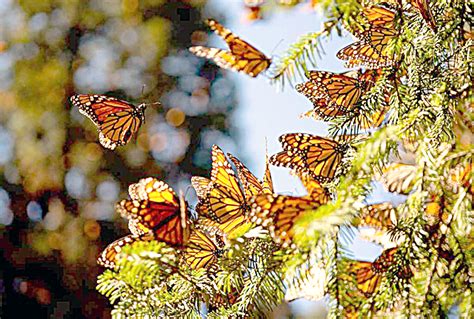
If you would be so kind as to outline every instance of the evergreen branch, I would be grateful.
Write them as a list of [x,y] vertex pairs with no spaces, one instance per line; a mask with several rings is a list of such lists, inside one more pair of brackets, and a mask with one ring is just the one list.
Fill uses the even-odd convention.
[[319,39],[323,36],[328,36],[338,23],[337,19],[326,22],[322,31],[309,33],[300,37],[296,43],[292,44],[283,57],[276,62],[271,73],[271,82],[278,84],[283,89],[287,80],[291,86],[297,78],[302,79],[305,79],[305,74],[308,70],[308,64],[315,68],[316,64],[316,55],[320,57],[324,52]]

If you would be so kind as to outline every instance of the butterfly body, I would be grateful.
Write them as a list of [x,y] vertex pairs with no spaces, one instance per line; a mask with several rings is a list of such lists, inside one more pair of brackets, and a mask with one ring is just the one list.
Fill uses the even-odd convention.
[[115,98],[102,95],[77,94],[70,97],[71,103],[78,108],[80,113],[88,117],[96,126],[99,132],[99,141],[104,147],[112,150],[119,146],[127,144],[132,136],[139,128],[145,120],[144,112],[146,108],[146,104],[142,104],[135,106],[132,104]]

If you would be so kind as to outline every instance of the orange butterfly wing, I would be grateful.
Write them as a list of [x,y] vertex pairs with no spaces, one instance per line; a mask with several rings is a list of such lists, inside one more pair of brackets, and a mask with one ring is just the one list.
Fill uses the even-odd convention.
[[208,58],[216,62],[220,67],[233,70],[244,73],[252,77],[256,77],[262,72],[268,69],[271,63],[271,59],[267,58],[263,53],[245,41],[241,39],[229,30],[214,20],[211,19],[206,21],[206,22],[213,31],[225,40],[229,47],[229,51],[213,48],[208,48],[200,46],[192,47],[189,50],[197,56]]
[[117,210],[121,215],[137,221],[139,225],[153,232],[155,239],[165,242],[171,245],[180,246],[187,240],[186,218],[187,210],[186,203],[180,200],[174,191],[164,182],[151,178],[146,178],[141,180],[136,184],[129,187],[129,190],[132,200],[122,200],[117,206]]
[[138,241],[150,240],[151,238],[147,236],[141,236],[132,234],[121,238],[113,242],[106,247],[102,252],[97,260],[97,263],[102,266],[111,269],[116,269],[117,265],[117,262],[119,258],[119,254],[121,253],[124,246],[130,245]]
[[138,130],[144,120],[144,114],[145,104],[142,104],[137,107],[125,101],[119,100],[115,98],[101,95],[89,95],[79,94],[70,97],[71,103],[78,108],[80,113],[86,116],[94,122],[99,132],[99,141],[105,147],[112,150],[117,146],[126,144],[134,133]]

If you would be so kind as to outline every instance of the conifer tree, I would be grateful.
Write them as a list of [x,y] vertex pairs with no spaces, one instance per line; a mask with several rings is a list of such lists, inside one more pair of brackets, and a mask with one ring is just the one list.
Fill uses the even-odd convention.
[[[260,195],[252,200],[248,223],[226,236],[226,242],[213,251],[214,266],[195,269],[185,262],[186,251],[155,240],[143,241],[123,247],[114,269],[105,271],[98,279],[98,290],[114,304],[113,317],[152,318],[156,317],[215,318],[266,317],[282,302],[300,298],[319,299],[327,295],[330,318],[405,317],[445,317],[454,313],[463,318],[472,317],[472,247],[473,197],[472,172],[473,142],[472,89],[472,14],[467,1],[399,1],[386,4],[353,1],[327,0],[319,4],[327,17],[322,29],[302,36],[272,68],[272,82],[290,91],[296,83],[306,82],[296,88],[314,103],[313,115],[330,123],[330,139],[345,146],[333,179],[318,179],[331,194],[328,203],[317,202],[307,183],[309,195],[300,198],[272,196],[271,206],[281,199],[281,210],[287,209],[291,199],[299,204],[290,207],[303,210],[287,233],[257,220]],[[323,40],[335,31],[341,33],[350,32],[358,38],[349,51],[337,54],[353,65],[361,65],[365,71],[377,70],[377,79],[366,88],[353,109],[337,116],[320,113],[332,105],[320,105],[321,96],[312,94],[311,79],[320,86],[327,84],[317,71],[313,55],[325,52]],[[353,227],[371,227],[386,235],[385,239],[372,233],[366,237],[384,246],[382,254],[372,262],[356,261],[347,248],[354,236]],[[405,201],[396,207],[390,204],[367,205],[366,199],[374,187],[373,181],[381,181],[388,190],[406,195]],[[395,14],[387,22],[384,16],[360,14],[374,5],[388,9]],[[376,53],[364,54],[360,47],[365,46]],[[240,179],[244,188],[251,187]],[[352,78],[361,81],[360,74]],[[287,166],[295,168],[300,162]],[[292,236],[287,243],[285,235]]]

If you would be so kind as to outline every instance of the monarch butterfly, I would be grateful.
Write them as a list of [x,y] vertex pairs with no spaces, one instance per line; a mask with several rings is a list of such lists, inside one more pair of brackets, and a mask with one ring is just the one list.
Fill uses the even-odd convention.
[[251,221],[262,225],[270,230],[270,233],[277,243],[281,243],[285,248],[293,238],[293,225],[298,218],[307,211],[316,209],[329,201],[329,195],[326,190],[322,188],[313,188],[311,196],[301,197],[278,195],[263,194],[252,198],[252,204]]
[[308,173],[315,179],[321,182],[327,182],[333,179],[337,169],[348,146],[347,143],[339,143],[334,140],[314,135],[299,133],[282,134],[279,139],[282,144],[284,151],[273,155],[270,159],[271,164],[278,166],[288,167],[300,173]]
[[128,143],[131,137],[139,128],[145,119],[144,112],[147,105],[143,103],[135,106],[125,101],[119,100],[115,98],[102,95],[96,95],[78,94],[70,97],[71,103],[78,108],[80,113],[88,117],[97,127],[99,134],[99,141],[103,147],[113,150],[118,146],[124,145]]
[[267,163],[265,175],[262,183],[250,172],[246,166],[235,157],[230,154],[227,154],[236,167],[240,181],[243,187],[242,189],[236,176],[225,155],[219,147],[214,145],[212,151],[212,162],[211,179],[200,177],[191,177],[192,184],[198,194],[199,202],[196,209],[205,218],[200,220],[203,224],[215,226],[225,233],[229,233],[247,222],[246,214],[250,211],[248,201],[253,196],[262,193],[273,193],[273,186],[268,163]]
[[189,236],[186,218],[187,218],[187,204],[183,199],[178,197],[174,191],[165,183],[154,178],[150,177],[141,180],[137,183],[130,186],[129,189],[131,200],[122,200],[117,206],[117,210],[121,215],[133,220],[136,220],[135,224],[144,229],[148,229],[153,235],[156,240],[162,241],[175,246],[182,246]]
[[213,60],[220,68],[230,69],[247,74],[252,77],[256,77],[262,72],[268,69],[271,63],[271,59],[267,58],[263,53],[243,40],[214,20],[210,19],[205,22],[214,32],[225,40],[229,47],[230,51],[214,48],[209,48],[201,46],[197,46],[189,48],[189,51],[198,56]]
[[212,160],[211,179],[199,177],[191,177],[192,184],[198,194],[199,202],[197,209],[198,213],[204,217],[208,218],[224,231],[230,231],[246,222],[245,214],[248,209],[247,201],[244,193],[241,188],[238,180],[231,166],[222,150],[218,146],[214,145],[212,149]]
[[395,63],[393,56],[389,56],[387,50],[388,45],[393,38],[399,33],[395,30],[384,28],[377,28],[375,29],[371,29],[361,33],[362,40],[358,41],[347,46],[340,50],[336,55],[340,60],[347,60],[346,66],[351,67],[360,65],[370,69],[377,69],[391,66]]
[[227,152],[227,155],[234,164],[237,170],[240,182],[241,182],[247,199],[251,198],[251,197],[261,193],[266,193],[273,194],[273,184],[271,174],[269,167],[268,158],[266,161],[266,168],[262,183],[257,179],[243,163],[231,154]]
[[310,71],[308,75],[309,81],[295,86],[296,90],[306,96],[313,104],[314,109],[304,115],[318,119],[327,121],[336,117],[345,116],[352,114],[354,119],[354,124],[363,129],[380,126],[385,118],[388,108],[383,108],[373,114],[369,114],[361,109],[360,98],[373,87],[382,74],[382,69],[376,70],[367,70],[364,72],[355,72],[351,71],[340,74],[336,74],[322,71]]
[[422,17],[433,31],[437,33],[437,29],[436,22],[433,16],[429,6],[430,4],[429,0],[410,0],[410,3],[418,10]]
[[396,253],[398,248],[394,247],[383,251],[381,255],[373,262],[368,262],[358,261],[354,263],[353,268],[356,274],[357,286],[360,291],[367,295],[370,295],[375,292],[381,281],[383,273],[385,273],[394,262]]
[[357,104],[364,93],[373,86],[381,74],[368,71],[359,74],[357,78],[342,74],[336,74],[331,72],[321,71],[309,71],[308,75],[309,81],[295,86],[296,90],[311,99],[324,99],[327,103],[329,107],[339,110],[352,110]]
[[396,220],[396,211],[390,202],[381,203],[369,205],[362,208],[359,215],[352,224],[357,227],[364,226],[368,226],[380,229],[381,230],[387,230],[395,224]]
[[116,269],[117,266],[116,263],[118,260],[123,247],[129,245],[133,244],[134,242],[141,241],[147,241],[153,239],[149,236],[145,235],[146,236],[131,234],[114,241],[105,248],[102,252],[97,260],[97,263],[102,266],[111,269]]
[[377,27],[392,28],[394,25],[394,21],[396,17],[396,11],[392,10],[394,9],[378,5],[375,5],[370,7],[363,9],[363,13],[371,26],[372,27]]
[[186,245],[184,252],[184,260],[192,269],[197,270],[203,268],[211,268],[215,263],[219,257],[221,257],[224,252],[224,243],[218,239],[214,242],[209,235],[202,230],[195,229],[191,234],[189,240]]
[[311,198],[316,201],[321,203],[325,203],[329,201],[330,199],[330,195],[326,188],[323,187],[318,181],[314,179],[308,174],[298,174],[298,176],[306,189],[308,193],[305,197],[307,198]]
[[376,69],[390,66],[394,64],[393,56],[389,56],[387,49],[389,43],[394,37],[398,35],[398,31],[394,29],[394,21],[397,13],[391,9],[376,5],[362,10],[369,23],[369,28],[363,32],[355,31],[356,35],[360,40],[341,49],[336,55],[339,59],[347,60],[346,66],[351,67],[360,65],[370,69]]
[[381,177],[381,181],[385,189],[390,192],[394,192],[399,194],[408,195],[411,191],[413,187],[416,174],[417,167],[414,165],[399,163],[393,163],[383,169],[383,173]]

